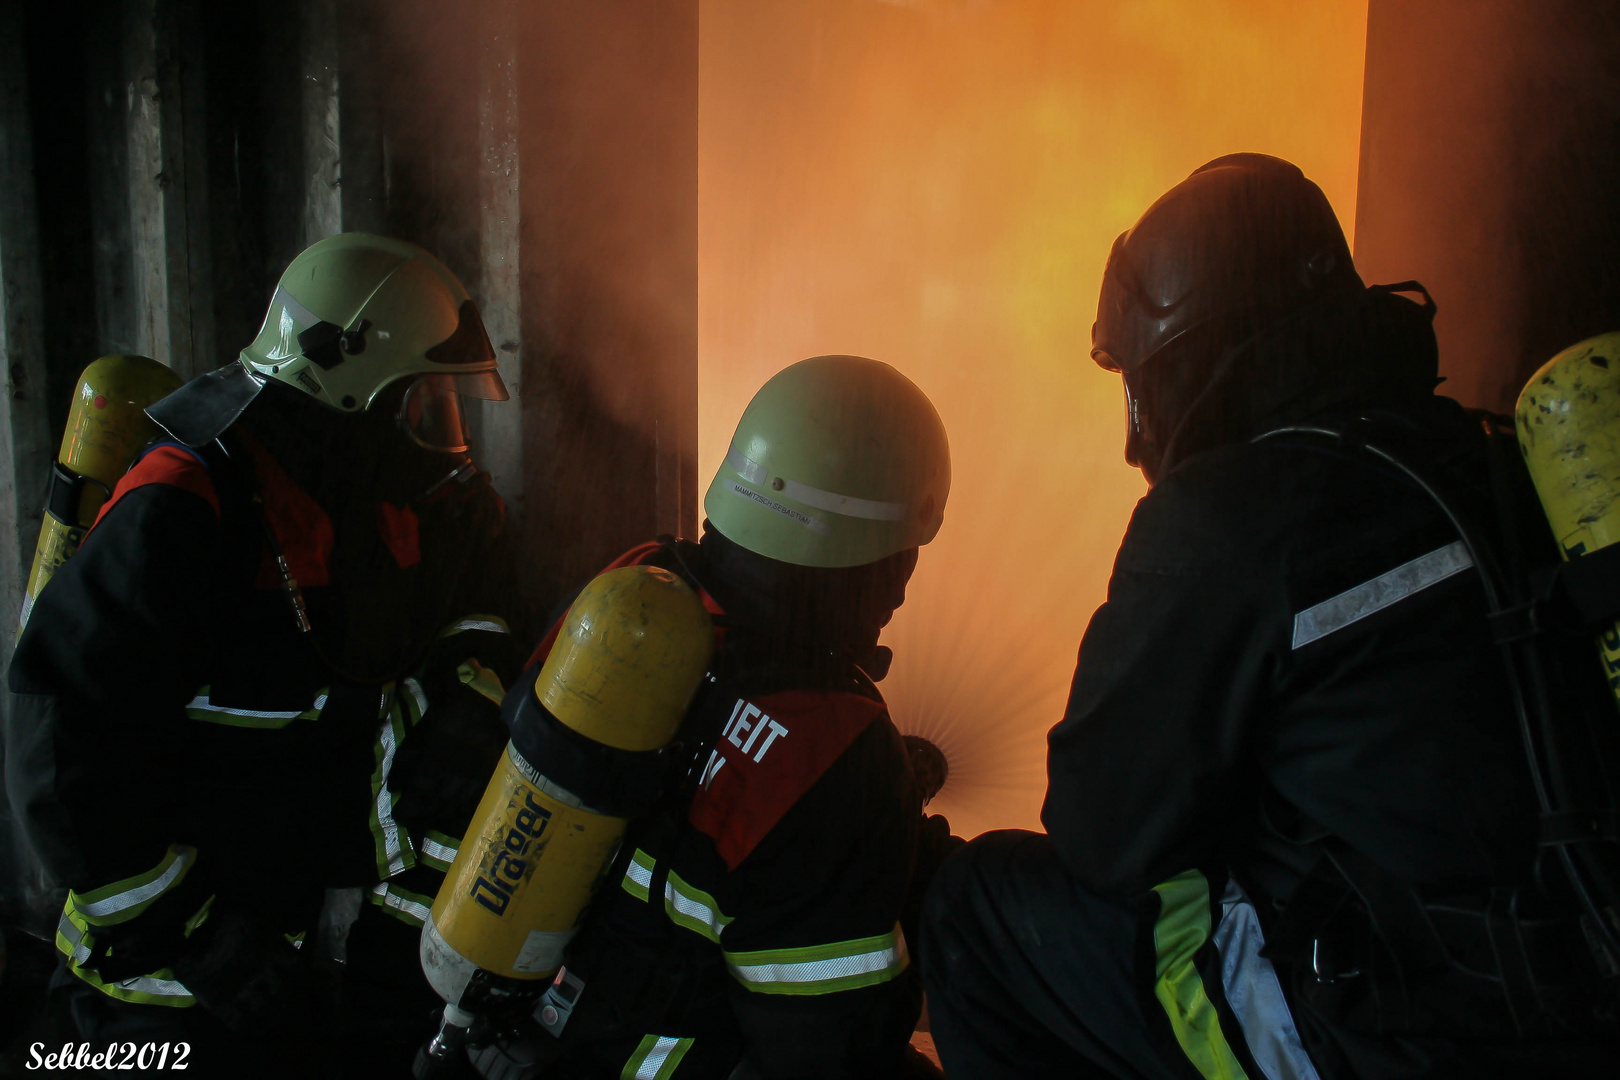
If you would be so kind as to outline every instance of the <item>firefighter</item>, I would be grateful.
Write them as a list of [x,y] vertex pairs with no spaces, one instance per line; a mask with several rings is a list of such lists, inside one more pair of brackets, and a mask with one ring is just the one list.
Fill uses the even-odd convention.
[[213,1076],[231,1054],[239,1073],[313,1053],[317,1072],[339,1066],[319,1050],[335,1015],[380,1039],[386,1025],[411,1021],[400,1041],[403,1069],[431,995],[415,968],[415,931],[504,741],[497,705],[520,660],[501,614],[502,503],[471,459],[463,399],[507,399],[477,308],[453,273],[419,246],[379,236],[347,233],[314,243],[286,268],[258,336],[233,363],[195,379],[147,410],[163,431],[117,484],[79,550],[39,595],[8,674],[15,701],[6,747],[8,796],[46,870],[69,891],[55,941],[64,961],[51,995],[87,1041],[190,1041],[193,1067]]
[[981,837],[943,867],[924,908],[931,1027],[949,1076],[1288,1077],[1612,1076],[1613,1051],[1578,983],[1594,959],[1576,930],[1535,904],[1536,805],[1508,682],[1467,547],[1431,493],[1368,447],[1400,446],[1469,521],[1542,523],[1533,504],[1500,518],[1491,476],[1492,437],[1455,402],[1439,395],[1431,307],[1400,296],[1421,286],[1364,287],[1326,197],[1291,163],[1244,153],[1213,160],[1163,196],[1115,244],[1105,269],[1092,358],[1124,379],[1128,459],[1150,483],[1130,520],[1103,605],[1087,627],[1064,719],[1050,731],[1045,833],[1001,832]]
[[[945,431],[927,396],[889,365],[856,356],[822,356],[791,365],[769,380],[748,405],[705,498],[706,526],[699,542],[668,539],[634,548],[612,565],[657,565],[689,580],[721,627],[715,659],[677,738],[688,755],[668,797],[632,825],[558,977],[583,984],[566,1019],[518,1040],[473,1051],[484,1076],[535,1075],[563,1077],[726,1077],[893,1077],[906,1066],[921,991],[900,927],[922,804],[903,745],[876,687],[890,661],[879,634],[901,604],[921,546],[933,539],[942,522],[951,473]],[[518,685],[528,686],[557,635],[555,627]]]

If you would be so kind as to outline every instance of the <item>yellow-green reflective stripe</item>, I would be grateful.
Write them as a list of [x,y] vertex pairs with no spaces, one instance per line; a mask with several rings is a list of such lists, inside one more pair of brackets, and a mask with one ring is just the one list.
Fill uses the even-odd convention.
[[174,1007],[189,1007],[195,1005],[195,998],[184,984],[175,979],[172,970],[164,968],[150,974],[131,978],[112,983],[106,982],[94,970],[70,964],[69,969],[75,976],[109,996],[126,1002]]
[[638,848],[634,852],[621,885],[626,892],[643,901],[650,901],[650,886],[655,863],[652,857]]
[[76,924],[71,917],[71,899],[68,907],[60,918],[55,939],[56,948],[75,964],[81,964],[89,959],[93,937],[87,933],[86,929]]
[[645,1036],[627,1061],[620,1074],[620,1080],[666,1080],[673,1075],[680,1062],[695,1041],[691,1038],[679,1038],[649,1034]]
[[265,729],[279,729],[298,719],[317,720],[329,699],[326,688],[319,691],[312,705],[306,710],[254,710],[219,705],[211,702],[210,695],[211,687],[203,686],[185,708],[189,719],[239,727]]
[[470,659],[458,665],[457,675],[460,682],[498,706],[504,701],[505,688],[496,672],[482,665],[475,659]]
[[458,852],[460,840],[431,829],[417,845],[417,849],[423,863],[440,870],[448,870]]
[[1160,911],[1153,930],[1156,955],[1155,994],[1166,1012],[1176,1039],[1190,1062],[1206,1080],[1247,1080],[1247,1076],[1222,1032],[1216,1007],[1207,994],[1195,963],[1195,955],[1211,936],[1209,888],[1203,873],[1189,870],[1154,887],[1160,898]]
[[888,934],[825,945],[790,949],[724,953],[729,970],[746,988],[755,992],[790,995],[817,995],[857,988],[889,981],[904,971],[909,963],[904,935],[898,925]]
[[391,914],[409,924],[419,927],[423,925],[431,910],[432,899],[386,883],[380,883],[372,888],[371,902],[380,905]]
[[414,707],[414,716],[411,720],[412,724],[420,721],[427,711],[428,704],[426,696],[419,683],[413,678],[406,678],[402,683],[409,696],[408,700]]
[[127,921],[144,911],[160,896],[181,881],[195,860],[196,850],[188,845],[171,844],[163,860],[151,870],[85,893],[69,892],[69,902],[90,924],[111,925]]
[[664,893],[666,913],[672,922],[696,932],[715,943],[719,943],[721,933],[733,919],[720,912],[717,903],[711,895],[686,883],[672,869],[667,876]]
[[379,878],[390,878],[415,865],[415,858],[408,833],[393,818],[393,797],[387,782],[398,745],[405,735],[406,726],[402,708],[392,708],[381,722],[374,754],[377,765],[372,778],[373,805],[369,821],[373,832]]

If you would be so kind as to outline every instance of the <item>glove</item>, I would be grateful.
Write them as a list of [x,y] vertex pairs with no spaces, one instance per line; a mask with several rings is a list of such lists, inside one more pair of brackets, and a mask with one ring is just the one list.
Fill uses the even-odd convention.
[[234,1033],[260,1035],[290,1029],[303,1021],[316,994],[305,964],[281,933],[274,931],[258,919],[239,911],[211,915],[207,934],[174,962],[174,973],[204,1007]]
[[459,834],[471,819],[509,738],[496,704],[468,686],[458,683],[433,696],[423,720],[409,732],[396,753],[388,783],[395,796],[395,817],[415,833],[440,827]]

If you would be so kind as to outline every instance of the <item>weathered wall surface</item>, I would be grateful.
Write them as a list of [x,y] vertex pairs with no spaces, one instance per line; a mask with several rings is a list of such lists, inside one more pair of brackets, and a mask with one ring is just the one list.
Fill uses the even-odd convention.
[[[344,230],[384,231],[428,246],[463,278],[481,308],[514,402],[483,406],[477,450],[524,536],[526,601],[540,615],[627,544],[660,532],[695,531],[697,0],[324,0],[52,0],[0,0],[0,341],[4,376],[0,426],[0,664],[8,660],[46,484],[76,375],[91,359],[109,352],[146,352],[189,377],[228,362],[256,333],[280,269],[310,241]],[[24,859],[0,852],[0,905],[15,905]]]
[[1509,411],[1527,377],[1555,353],[1587,336],[1620,328],[1620,104],[1620,16],[1612,4],[1581,0],[1371,0],[1354,256],[1368,282],[1420,279],[1436,297],[1444,391],[1470,405]]

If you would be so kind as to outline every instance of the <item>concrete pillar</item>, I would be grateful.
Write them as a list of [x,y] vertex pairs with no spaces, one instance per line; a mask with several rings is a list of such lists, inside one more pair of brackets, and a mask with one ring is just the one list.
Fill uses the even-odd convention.
[[165,362],[187,378],[217,366],[207,194],[206,53],[194,0],[129,0],[124,35],[128,117],[130,218],[137,320],[135,343],[137,350]]
[[513,520],[521,521],[523,510],[523,430],[522,426],[523,360],[520,277],[521,166],[519,144],[518,22],[515,0],[492,0],[485,11],[486,26],[478,89],[479,199],[480,298],[482,315],[512,401],[483,405],[477,428],[479,461],[504,497]]
[[307,0],[298,7],[301,20],[300,55],[302,74],[301,122],[304,192],[302,246],[342,231],[342,158],[341,151],[339,51],[342,44],[338,33],[337,0]]
[[1470,405],[1509,411],[1527,377],[1557,351],[1585,337],[1620,328],[1620,208],[1613,179],[1620,174],[1620,102],[1611,73],[1620,67],[1620,24],[1611,5],[1579,0],[1370,0],[1355,255],[1367,281],[1422,280],[1437,299],[1443,391]]
[[[0,4],[0,366],[0,521],[0,671],[9,666],[22,598],[37,536],[51,446],[48,420],[42,297],[33,154],[33,123],[29,109],[22,4]],[[0,910],[14,918],[27,888],[36,885],[37,866],[14,827],[9,805],[0,799]],[[10,696],[0,691],[0,730],[4,723]]]

